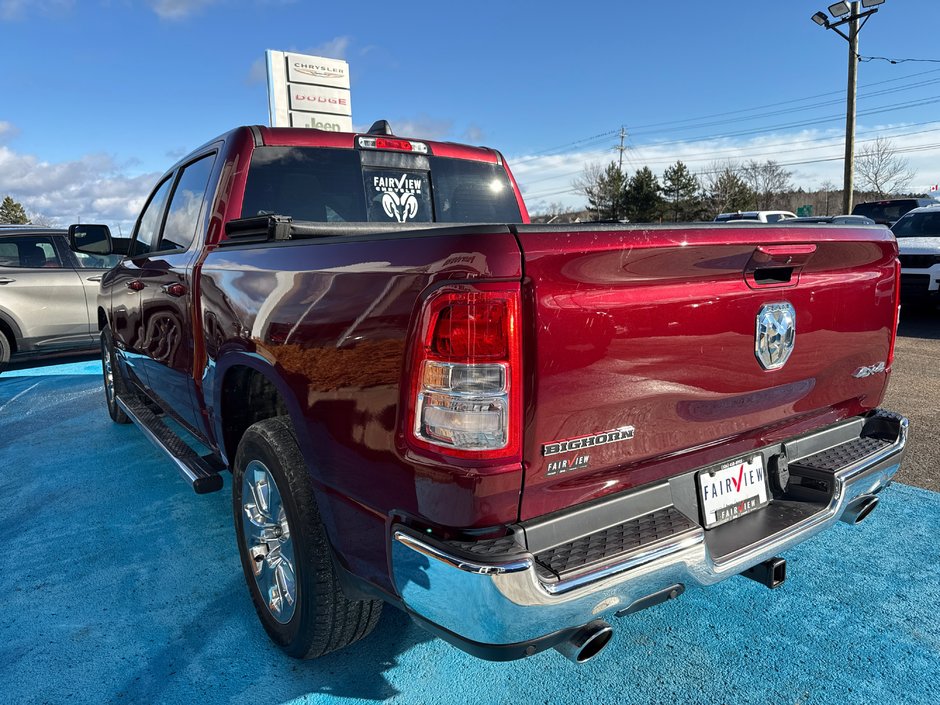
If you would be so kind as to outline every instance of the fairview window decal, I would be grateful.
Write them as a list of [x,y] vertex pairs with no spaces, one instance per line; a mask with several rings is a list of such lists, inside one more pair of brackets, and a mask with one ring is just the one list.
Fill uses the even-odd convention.
[[408,172],[381,170],[369,170],[366,175],[366,186],[370,194],[370,220],[391,220],[399,223],[414,222],[426,222],[431,220],[430,198],[428,177],[425,172]]

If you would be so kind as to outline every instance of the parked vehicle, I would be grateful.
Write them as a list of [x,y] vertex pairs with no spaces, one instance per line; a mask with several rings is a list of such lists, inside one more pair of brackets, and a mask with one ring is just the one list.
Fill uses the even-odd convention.
[[831,224],[840,225],[874,225],[875,221],[868,217],[856,215],[837,215],[833,216],[803,216],[787,220],[791,224],[800,223]]
[[915,208],[927,206],[938,203],[930,198],[898,198],[855,204],[851,214],[865,216],[873,219],[876,223],[891,226],[906,213]]
[[934,204],[909,211],[892,226],[892,231],[898,240],[899,258],[901,265],[901,299],[911,303],[940,303],[940,204]]
[[[885,228],[586,224],[532,225],[504,157],[490,149],[395,137],[379,122],[368,135],[242,126],[183,158],[160,179],[137,221],[129,256],[103,278],[98,312],[107,407],[115,422],[134,421],[170,458],[197,493],[219,490],[222,470],[232,470],[234,522],[245,578],[260,621],[272,639],[293,657],[315,657],[350,644],[374,628],[383,602],[404,609],[418,624],[474,655],[497,660],[518,659],[552,647],[579,663],[600,652],[612,636],[609,621],[741,573],[773,588],[786,578],[781,552],[842,520],[857,524],[873,510],[904,455],[908,421],[878,408],[892,366],[899,280],[896,239]],[[109,231],[84,227],[71,241],[82,252],[108,252]],[[187,433],[206,448],[200,452],[183,441]]]
[[786,211],[780,211],[766,210],[764,211],[751,211],[728,213],[721,213],[714,218],[714,222],[754,221],[765,223],[773,223],[797,217],[792,212]]
[[0,228],[0,371],[13,358],[39,357],[71,351],[94,350],[98,347],[97,302],[99,283],[104,272],[121,258],[114,255],[92,255],[73,252],[69,248],[65,230],[24,226]]

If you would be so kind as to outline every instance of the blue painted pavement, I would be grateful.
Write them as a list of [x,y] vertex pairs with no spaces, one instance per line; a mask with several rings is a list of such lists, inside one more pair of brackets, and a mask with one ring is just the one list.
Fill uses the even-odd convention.
[[0,597],[0,703],[358,703],[722,703],[851,704],[936,703],[940,694],[940,495],[902,485],[889,487],[878,510],[858,528],[842,525],[787,553],[789,580],[774,592],[738,577],[706,590],[691,590],[676,601],[615,622],[613,644],[594,661],[578,668],[552,651],[521,662],[497,664],[477,660],[430,636],[389,607],[375,633],[355,646],[317,661],[298,662],[285,657],[269,643],[253,613],[239,566],[231,519],[229,489],[202,498],[189,492],[167,460],[132,426],[114,426],[106,416],[97,361],[6,372],[0,376]]

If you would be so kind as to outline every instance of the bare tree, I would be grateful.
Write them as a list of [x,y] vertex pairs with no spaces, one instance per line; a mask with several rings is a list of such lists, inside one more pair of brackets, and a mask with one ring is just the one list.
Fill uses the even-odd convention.
[[31,224],[40,227],[54,227],[56,224],[55,220],[43,214],[30,212],[29,217]]
[[706,215],[709,219],[720,213],[748,209],[753,199],[753,193],[743,177],[740,164],[733,161],[718,161],[711,163],[701,175],[700,181],[703,185]]
[[572,182],[573,187],[585,194],[588,200],[588,209],[593,217],[598,220],[618,220],[623,217],[624,207],[624,191],[626,184],[626,180],[620,171],[616,162],[612,162],[605,167],[597,163],[591,163],[586,165],[581,175]]
[[[824,215],[831,215],[831,209],[837,210],[841,210],[841,195],[842,191],[840,187],[831,181],[827,180],[821,184],[817,192],[819,196],[820,206],[824,205]],[[820,208],[818,212],[823,213],[823,208]]]
[[755,197],[755,205],[758,210],[766,210],[781,205],[778,200],[781,195],[792,190],[790,179],[792,173],[786,170],[773,160],[768,160],[762,163],[755,160],[750,160],[742,168],[742,177],[748,185]]
[[889,138],[879,137],[869,142],[856,154],[855,167],[860,184],[875,193],[880,198],[905,190],[916,175],[909,167],[907,161],[898,155],[893,143]]

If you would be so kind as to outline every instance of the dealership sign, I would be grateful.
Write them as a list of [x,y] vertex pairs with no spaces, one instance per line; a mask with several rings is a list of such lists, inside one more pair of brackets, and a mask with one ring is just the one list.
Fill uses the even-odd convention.
[[301,54],[268,50],[266,54],[268,78],[269,122],[273,127],[302,127],[334,131],[352,131],[349,71],[347,62],[340,60]]

